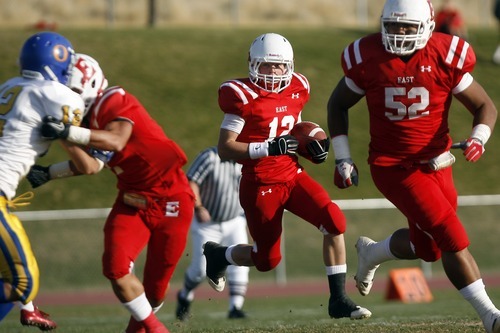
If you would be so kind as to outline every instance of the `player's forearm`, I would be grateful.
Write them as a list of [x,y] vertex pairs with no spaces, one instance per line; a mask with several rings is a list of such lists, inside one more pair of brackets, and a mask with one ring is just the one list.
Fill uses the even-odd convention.
[[91,156],[79,146],[71,145],[65,145],[65,149],[67,152],[71,160],[70,165],[71,169],[75,175],[82,175],[80,174],[90,175],[98,173],[102,168],[102,167],[98,160],[92,156]]

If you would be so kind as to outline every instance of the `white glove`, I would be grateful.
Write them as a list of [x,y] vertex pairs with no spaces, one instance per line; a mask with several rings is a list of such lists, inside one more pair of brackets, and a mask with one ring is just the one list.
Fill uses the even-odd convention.
[[347,188],[353,185],[358,186],[358,169],[350,157],[346,159],[336,160],[336,165],[334,177],[334,183],[338,188],[342,189]]

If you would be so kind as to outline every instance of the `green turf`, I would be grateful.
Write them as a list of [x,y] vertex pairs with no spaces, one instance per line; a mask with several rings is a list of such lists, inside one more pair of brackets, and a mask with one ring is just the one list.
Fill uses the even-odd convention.
[[[160,320],[168,327],[171,332],[182,333],[259,332],[275,332],[282,333],[295,332],[314,333],[337,332],[377,333],[388,332],[431,332],[435,333],[454,332],[468,333],[477,332],[484,332],[481,323],[470,306],[454,291],[433,292],[434,300],[429,303],[406,304],[395,301],[385,301],[383,293],[375,293],[366,297],[352,295],[353,299],[373,311],[373,317],[367,320],[355,321],[347,319],[330,319],[327,313],[327,296],[282,297],[248,298],[245,306],[248,316],[245,320],[227,320],[227,300],[198,299],[193,303],[191,317],[187,322],[176,321],[174,317],[174,304],[166,304],[158,314]],[[110,305],[100,306],[49,306],[44,309],[50,311],[60,327],[59,332],[70,333],[92,332],[97,333],[108,333],[124,331],[128,316],[123,307]],[[34,331],[34,329],[22,328],[18,321],[19,312],[14,309],[0,326],[0,332],[16,333]],[[495,289],[489,294],[500,298],[500,289]]]
[[[228,79],[247,76],[247,54],[250,43],[259,34],[269,31],[277,32],[286,36],[294,46],[296,71],[306,74],[311,84],[311,100],[304,110],[303,119],[315,121],[326,128],[326,105],[329,95],[342,75],[340,59],[343,48],[369,31],[332,28],[302,28],[273,27],[269,28],[209,28],[205,29],[183,28],[153,29],[65,30],[59,31],[72,40],[76,51],[89,53],[99,61],[111,85],[121,85],[140,99],[169,136],[179,142],[191,161],[199,151],[209,145],[216,144],[222,113],[217,106],[217,89],[222,82]],[[113,201],[115,193],[115,179],[108,171],[98,175],[54,182],[35,190],[37,195],[30,209],[44,209],[109,207]],[[312,175],[322,183],[330,193],[332,198],[362,198],[381,197],[370,178],[366,162],[368,139],[367,115],[364,99],[352,110],[350,118],[350,139],[352,154],[360,172],[360,187],[340,191],[332,185],[333,158],[321,165],[314,165],[305,160],[304,165]],[[458,188],[461,194],[500,193],[500,182],[491,181],[496,175],[495,167],[499,161],[495,149],[500,143],[498,136],[495,132],[486,148],[487,152],[479,162],[473,165],[467,162],[459,155],[455,167]],[[500,106],[500,97],[497,93],[497,74],[500,69],[490,61],[497,42],[497,30],[471,30],[470,35],[478,60],[474,76],[492,96],[496,104]],[[16,61],[21,44],[34,31],[4,30],[0,32],[0,42],[5,46],[0,55],[0,60],[3,65],[0,81],[18,74]],[[452,105],[451,125],[454,141],[463,140],[469,135],[472,120],[468,112],[455,101]],[[65,154],[56,143],[50,153],[39,162],[46,164],[64,158]],[[24,181],[19,192],[30,188]]]
[[[24,223],[39,262],[41,273],[41,291],[60,290],[72,290],[80,288],[108,288],[108,281],[101,275],[102,233],[103,220],[63,220],[59,221],[29,221]],[[283,261],[287,277],[291,279],[302,278],[320,278],[324,276],[324,267],[321,256],[322,236],[320,232],[292,214],[286,213],[284,220],[285,229],[283,238],[285,249]],[[491,249],[496,249],[498,241],[497,224],[498,206],[484,206],[482,207],[460,207],[459,214],[470,235],[471,241],[470,249],[484,273],[499,272],[499,255]],[[358,236],[363,235],[369,236],[376,240],[382,240],[396,229],[405,226],[405,220],[396,209],[346,211],[348,226],[345,236],[348,262],[348,274],[353,277],[357,261],[354,245]],[[173,276],[173,282],[179,284],[182,280],[184,271],[190,262],[191,245],[190,241]],[[381,274],[385,275],[389,269],[419,265],[420,261],[394,261],[383,265],[380,269]],[[275,281],[275,272],[261,273],[251,268],[250,275],[252,280]],[[430,264],[433,273],[442,275],[441,261]],[[142,255],[136,266],[138,272],[142,272],[143,258]]]
[[[109,30],[66,30],[60,32],[71,39],[77,51],[91,54],[100,61],[111,85],[121,85],[140,99],[169,135],[181,145],[191,161],[206,145],[215,144],[222,115],[217,106],[217,88],[225,79],[247,76],[246,57],[250,43],[257,35],[270,31],[281,33],[290,39],[295,49],[296,70],[309,78],[312,88],[311,100],[304,110],[303,118],[326,126],[326,104],[329,94],[341,76],[340,54],[347,44],[363,35],[368,31],[327,28],[296,28],[274,27],[257,29],[188,28]],[[195,317],[187,324],[173,323],[173,304],[167,304],[159,316],[175,332],[472,332],[483,332],[474,313],[456,293],[438,295],[431,304],[405,305],[384,302],[380,295],[366,298],[355,298],[375,312],[372,320],[364,322],[327,319],[324,297],[305,297],[289,299],[248,299],[247,308],[251,317],[247,322],[233,322],[225,320],[227,302],[198,300],[194,306]],[[109,283],[101,276],[102,227],[105,221],[101,220],[32,221],[24,223],[38,259],[41,271],[41,288],[44,293],[54,290],[79,290],[87,288],[109,288]],[[105,171],[95,176],[55,181],[35,190],[35,198],[26,210],[93,208],[111,207],[116,193],[114,176]],[[370,178],[366,164],[368,136],[366,107],[363,102],[352,110],[350,139],[353,156],[360,170],[360,186],[341,191],[332,185],[333,159],[322,165],[304,164],[308,171],[325,186],[333,199],[367,198],[380,197]],[[290,279],[325,277],[321,256],[321,235],[306,223],[290,216],[285,216],[286,272]],[[498,207],[459,208],[460,214],[472,240],[471,249],[483,272],[498,272]],[[119,332],[128,318],[126,311],[118,305],[103,305],[98,307],[50,306],[46,308],[61,325],[60,332]],[[496,181],[498,173],[500,139],[495,131],[486,147],[486,154],[477,164],[468,164],[459,153],[454,169],[459,194],[500,194],[500,182]],[[394,209],[347,211],[348,225],[346,236],[349,276],[354,275],[356,260],[353,244],[358,236],[364,234],[379,240],[395,229],[406,225],[403,217]],[[497,30],[471,30],[470,40],[475,49],[478,61],[474,75],[499,106],[498,77],[500,69],[489,61],[497,43]],[[16,59],[23,42],[33,31],[1,30],[0,38],[2,44],[0,82],[17,74]],[[458,103],[453,102],[450,120],[453,138],[458,141],[470,133],[471,117]],[[17,322],[16,311],[0,326],[0,332],[32,332],[36,329],[22,329]],[[46,164],[66,157],[56,142],[50,153],[39,162]],[[189,261],[188,246],[172,281],[178,284]],[[385,277],[389,268],[420,264],[416,262],[393,262],[381,268],[377,275]],[[251,282],[262,279],[273,281],[273,273],[261,273],[251,270]],[[431,265],[433,273],[443,274],[439,262]],[[19,194],[29,189],[28,183],[22,182]],[[494,300],[500,305],[500,291],[494,291]],[[139,272],[143,264],[140,259],[137,266]]]

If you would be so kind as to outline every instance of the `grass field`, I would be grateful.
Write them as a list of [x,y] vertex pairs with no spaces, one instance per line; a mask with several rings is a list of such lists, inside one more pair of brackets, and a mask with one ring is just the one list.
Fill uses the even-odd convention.
[[[263,297],[248,297],[245,307],[251,318],[243,321],[230,321],[225,319],[227,312],[227,299],[214,292],[207,297],[205,292],[193,304],[193,317],[187,324],[174,321],[175,294],[181,283],[185,268],[189,263],[189,245],[174,275],[166,303],[160,313],[160,319],[174,332],[303,332],[307,333],[322,332],[483,332],[475,313],[454,289],[431,289],[434,299],[430,304],[407,304],[386,301],[380,287],[385,287],[389,269],[419,266],[419,261],[397,261],[383,264],[376,274],[376,291],[368,297],[362,297],[352,290],[356,261],[356,257],[353,245],[359,235],[365,234],[379,240],[398,226],[403,226],[404,221],[395,209],[365,211],[346,211],[350,223],[346,235],[348,262],[348,284],[352,299],[373,311],[373,317],[366,321],[334,320],[328,318],[326,308],[329,294],[319,295],[315,292],[308,296],[285,296],[272,292]],[[42,285],[41,294],[48,295],[65,291],[72,293],[102,291],[102,305],[72,305],[78,302],[73,299],[68,304],[58,305],[41,303],[42,309],[48,311],[61,327],[58,332],[78,333],[85,332],[121,332],[128,318],[127,312],[117,303],[109,302],[109,283],[100,275],[101,233],[102,221],[77,221],[54,221],[26,222],[42,271]],[[319,233],[301,221],[288,214],[285,219],[286,271],[290,283],[301,281],[307,286],[311,280],[327,284],[320,255],[321,245]],[[494,206],[460,208],[459,212],[470,233],[472,243],[471,250],[485,274],[498,274],[497,223],[498,208]],[[0,323],[0,333],[25,332],[34,331],[21,327],[18,321],[18,313],[15,309],[4,322]],[[252,269],[250,275],[250,291],[254,285],[268,284],[274,286],[274,273],[260,273]],[[500,305],[500,288],[498,284],[487,288],[494,302]],[[444,276],[439,261],[430,265],[433,276]],[[143,263],[141,259],[137,263],[137,270],[141,271]]]
[[[318,296],[247,298],[245,308],[249,316],[246,320],[227,320],[227,300],[196,299],[192,307],[192,316],[188,322],[177,322],[174,317],[174,303],[166,304],[160,311],[158,315],[172,333],[210,333],[235,332],[314,333],[339,332],[374,333],[405,332],[460,333],[484,332],[480,322],[468,304],[462,300],[458,293],[452,290],[433,292],[434,300],[430,303],[408,304],[392,301],[386,301],[381,293],[375,293],[366,297],[352,295],[353,299],[373,311],[373,317],[367,320],[357,321],[346,319],[330,319],[327,314],[327,296]],[[50,311],[61,327],[56,331],[66,333],[111,333],[122,332],[128,317],[127,312],[120,306],[107,304],[91,306],[45,306],[44,310]],[[0,325],[0,332],[11,333],[32,332],[35,330],[22,327],[18,321],[19,312],[14,309]],[[489,293],[499,299],[500,297],[500,288]]]
[[[250,42],[258,35],[270,30],[288,36],[295,49],[296,69],[308,77],[312,86],[311,101],[304,111],[304,119],[315,121],[326,127],[326,102],[331,91],[341,76],[339,58],[344,46],[368,32],[357,30],[270,27],[263,29],[194,29],[82,30],[60,31],[71,39],[77,51],[89,53],[99,60],[112,86],[120,84],[140,99],[164,128],[167,134],[181,144],[191,161],[205,145],[215,144],[222,115],[218,109],[216,99],[218,86],[225,79],[247,76],[246,58]],[[167,303],[160,313],[160,317],[173,332],[463,332],[483,332],[472,308],[454,291],[436,291],[433,303],[408,305],[385,302],[381,293],[364,298],[353,294],[355,300],[370,308],[375,315],[369,321],[329,320],[326,310],[327,296],[248,298],[246,308],[250,315],[248,320],[236,322],[225,320],[227,301],[200,299],[194,304],[192,320],[185,324],[173,321],[174,303]],[[32,221],[24,223],[40,264],[42,292],[85,290],[89,288],[110,288],[100,271],[100,258],[102,250],[102,220],[73,220],[69,221]],[[52,182],[38,189],[29,210],[65,209],[110,207],[116,194],[114,177],[108,171],[98,175]],[[351,149],[360,171],[360,186],[341,192],[332,185],[333,159],[322,165],[303,164],[310,173],[324,185],[334,199],[381,197],[370,180],[366,163],[368,138],[367,119],[364,105],[360,102],[351,115]],[[295,218],[285,217],[286,261],[287,276],[291,279],[324,278],[324,269],[321,259],[321,238],[317,231]],[[126,311],[118,305],[103,304],[94,306],[49,305],[44,307],[60,324],[59,332],[67,333],[94,332],[121,332],[128,318]],[[472,240],[471,250],[484,272],[498,272],[500,259],[498,248],[498,206],[462,208],[458,209]],[[459,194],[500,194],[498,175],[500,137],[495,132],[486,147],[486,155],[476,164],[467,164],[459,154],[454,168]],[[348,227],[346,238],[349,274],[355,272],[356,258],[353,244],[358,236],[364,234],[379,240],[406,223],[396,210],[347,211]],[[499,106],[498,79],[500,69],[489,61],[497,43],[497,31],[470,31],[471,41],[479,58],[474,75]],[[0,31],[0,42],[5,46],[0,54],[0,62],[4,64],[0,76],[0,82],[18,73],[15,61],[22,43],[33,31]],[[472,117],[457,103],[453,103],[450,122],[454,139],[461,140],[469,134]],[[18,312],[14,311],[0,326],[1,333],[32,332],[36,329],[23,329],[17,321]],[[39,162],[45,165],[66,157],[56,142],[51,152]],[[189,262],[189,247],[172,280],[178,285]],[[390,268],[415,265],[419,263],[393,262],[381,268],[378,275],[384,277]],[[251,269],[251,281],[266,280],[272,283],[273,273],[263,274]],[[492,297],[500,306],[500,290],[491,290]],[[437,274],[443,274],[439,263],[432,263],[432,270]],[[19,190],[19,194],[30,188],[24,181]]]
[[[311,83],[311,98],[303,113],[303,119],[314,121],[326,128],[326,105],[329,95],[342,75],[340,57],[343,49],[350,43],[370,31],[324,28],[308,28],[269,27],[265,28],[240,28],[230,29],[218,28],[196,29],[184,28],[120,30],[61,30],[63,34],[69,37],[77,51],[91,54],[99,61],[111,85],[120,85],[138,97],[169,136],[178,142],[192,161],[198,152],[207,146],[216,144],[222,113],[217,106],[217,89],[222,82],[228,79],[248,76],[247,55],[250,44],[256,36],[268,31],[280,33],[287,37],[295,48],[295,70],[306,75]],[[95,176],[71,179],[48,184],[36,190],[36,197],[29,209],[90,208],[111,206],[115,195],[115,179],[106,171]],[[313,165],[305,160],[304,167],[325,186],[333,198],[362,198],[381,197],[370,178],[366,162],[368,146],[368,118],[363,100],[352,110],[350,118],[350,141],[352,154],[360,173],[360,187],[342,191],[333,187],[332,178],[334,163],[332,158],[322,165]],[[486,147],[487,152],[481,160],[474,165],[465,162],[459,155],[454,169],[460,194],[475,194],[500,193],[500,182],[490,181],[497,177],[496,168],[500,160],[494,149],[500,145],[500,137],[494,132]],[[492,96],[496,104],[500,106],[500,97],[497,93],[497,78],[500,68],[490,61],[497,43],[497,31],[493,30],[470,31],[470,38],[478,59],[474,76]],[[0,43],[5,46],[0,54],[0,61],[4,66],[0,74],[0,82],[19,73],[16,61],[21,44],[33,31],[3,30],[0,34]],[[453,102],[450,118],[452,134],[455,141],[463,140],[470,134],[471,116],[459,103]],[[48,164],[66,157],[56,142],[47,156],[40,160],[40,164]],[[22,182],[19,192],[29,189],[29,184]],[[475,181],[470,181],[472,174]]]

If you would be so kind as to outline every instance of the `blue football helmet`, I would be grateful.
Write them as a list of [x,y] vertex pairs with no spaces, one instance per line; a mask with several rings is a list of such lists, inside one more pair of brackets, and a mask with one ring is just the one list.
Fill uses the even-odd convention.
[[25,77],[34,78],[42,78],[46,80],[58,81],[63,84],[67,84],[75,59],[75,52],[70,42],[66,38],[59,34],[54,32],[42,32],[34,35],[27,39],[22,48],[20,53],[19,62],[21,70],[21,74]]

